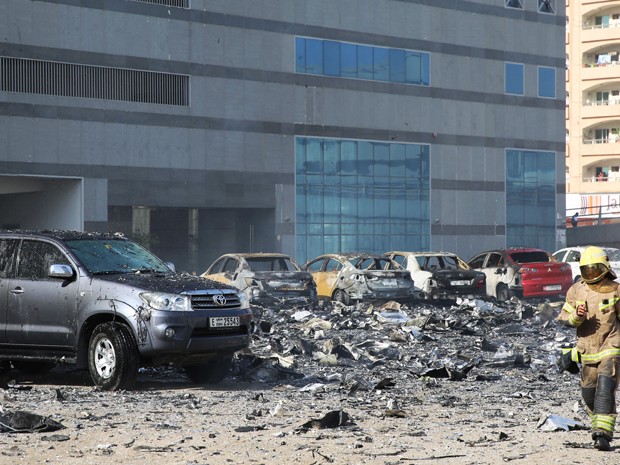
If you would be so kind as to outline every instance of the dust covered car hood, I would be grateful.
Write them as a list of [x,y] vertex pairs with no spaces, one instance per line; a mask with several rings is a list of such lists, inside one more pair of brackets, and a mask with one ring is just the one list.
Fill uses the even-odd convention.
[[193,291],[200,291],[205,289],[205,285],[212,289],[233,291],[238,292],[234,287],[213,281],[198,277],[187,274],[178,274],[170,272],[168,273],[135,273],[109,274],[95,275],[97,279],[123,284],[142,289],[157,292],[161,292],[177,294],[190,293]]

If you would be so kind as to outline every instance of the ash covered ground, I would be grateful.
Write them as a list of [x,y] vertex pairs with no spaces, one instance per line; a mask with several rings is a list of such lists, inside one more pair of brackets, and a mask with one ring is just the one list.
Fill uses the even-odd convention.
[[463,300],[456,303],[401,305],[391,302],[386,304],[324,305],[312,312],[295,309],[262,310],[251,348],[237,355],[230,376],[220,385],[204,387],[192,384],[180,369],[169,367],[142,369],[134,391],[104,392],[92,386],[86,373],[61,365],[45,375],[28,376],[13,369],[2,378],[0,425],[0,464],[91,464],[112,463],[135,464],[261,464],[284,463],[315,464],[491,464],[584,463],[617,464],[620,460],[620,447],[610,452],[599,452],[591,447],[588,418],[581,403],[577,375],[557,371],[556,362],[560,346],[574,342],[574,331],[554,322],[563,302],[498,304],[481,300]]

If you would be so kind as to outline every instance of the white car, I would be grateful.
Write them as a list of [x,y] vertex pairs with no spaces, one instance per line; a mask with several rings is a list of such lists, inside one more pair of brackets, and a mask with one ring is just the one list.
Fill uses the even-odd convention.
[[[552,254],[559,261],[568,263],[571,267],[573,278],[575,282],[581,279],[579,264],[581,254],[586,247],[584,246],[578,246],[574,247],[569,247],[563,248]],[[618,277],[620,275],[620,249],[608,247],[601,247],[607,254],[612,269]]]
[[411,252],[393,251],[383,254],[411,273],[410,274],[423,299],[455,299],[459,296],[471,296],[486,295],[486,275],[482,272],[473,270],[460,258],[456,254],[447,252]]

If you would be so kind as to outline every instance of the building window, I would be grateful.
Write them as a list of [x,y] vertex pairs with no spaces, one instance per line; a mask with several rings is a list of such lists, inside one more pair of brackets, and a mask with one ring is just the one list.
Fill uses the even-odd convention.
[[296,37],[296,72],[299,73],[380,81],[422,85],[430,86],[430,53],[403,49],[379,47],[326,40]]
[[505,63],[505,94],[524,95],[524,65],[517,63]]
[[185,8],[189,8],[189,0],[130,0],[139,2],[156,4],[165,6],[174,7]]
[[551,251],[555,250],[556,242],[556,179],[555,152],[550,152],[507,149],[506,155],[506,242],[508,247],[523,246],[540,248]]
[[430,246],[430,145],[403,143],[389,143],[374,141],[296,137],[296,259],[302,263],[324,253],[360,251],[380,253],[390,250],[428,250]]
[[555,83],[556,79],[556,72],[555,68],[546,67],[538,67],[538,96],[546,98],[556,98],[556,87]]
[[555,0],[538,0],[538,11],[542,13],[555,14]]
[[522,0],[507,0],[505,1],[505,5],[508,9],[509,8],[523,9]]
[[73,97],[172,105],[189,106],[189,76],[184,75],[128,69],[104,67],[5,57],[0,57],[0,91]]

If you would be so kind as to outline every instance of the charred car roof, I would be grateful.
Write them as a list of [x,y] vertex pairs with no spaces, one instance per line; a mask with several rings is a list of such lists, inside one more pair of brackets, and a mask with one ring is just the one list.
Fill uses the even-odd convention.
[[0,230],[0,235],[26,236],[39,237],[46,237],[54,239],[63,240],[129,240],[123,234],[118,232],[114,233],[92,232],[88,232],[73,230],[21,230]]

